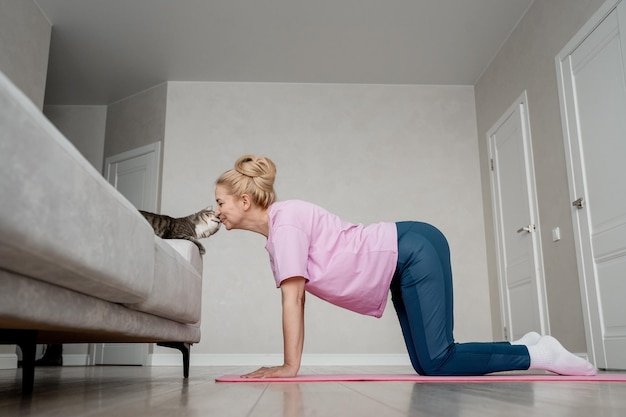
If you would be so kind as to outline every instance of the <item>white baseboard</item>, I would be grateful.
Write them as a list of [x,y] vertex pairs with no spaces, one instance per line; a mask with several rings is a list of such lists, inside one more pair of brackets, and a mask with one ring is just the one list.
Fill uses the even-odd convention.
[[16,353],[7,353],[5,354],[0,354],[0,369],[17,369],[18,358]]
[[89,365],[89,354],[63,354],[63,366],[85,366]]
[[[84,354],[63,354],[63,364],[66,366],[84,366],[88,365],[88,355]],[[18,354],[0,354],[0,369],[16,369],[18,362]]]
[[[410,366],[410,360],[406,354],[304,354],[302,360],[302,366]],[[283,361],[283,354],[196,354],[192,353],[190,361],[192,366],[249,366],[280,365]],[[182,354],[177,353],[161,353],[149,355],[147,364],[153,366],[182,366]],[[89,366],[89,356],[85,354],[63,354],[63,366]],[[0,354],[0,369],[16,369],[18,358],[16,354]]]
[[[301,366],[411,366],[408,354],[303,354]],[[191,351],[190,366],[273,366],[283,364],[283,354],[195,354]],[[178,353],[159,353],[150,355],[147,363],[152,366],[182,366],[182,355]]]

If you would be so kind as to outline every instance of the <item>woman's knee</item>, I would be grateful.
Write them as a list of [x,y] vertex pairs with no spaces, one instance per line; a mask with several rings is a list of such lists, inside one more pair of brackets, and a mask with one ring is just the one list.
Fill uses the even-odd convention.
[[445,376],[449,375],[440,365],[432,362],[420,362],[420,367],[419,371],[414,365],[414,368],[418,374],[425,376]]
[[456,344],[450,343],[437,357],[431,358],[424,354],[425,352],[420,356],[418,356],[420,371],[420,375],[429,376],[446,376],[454,374],[454,370],[449,369],[455,355]]

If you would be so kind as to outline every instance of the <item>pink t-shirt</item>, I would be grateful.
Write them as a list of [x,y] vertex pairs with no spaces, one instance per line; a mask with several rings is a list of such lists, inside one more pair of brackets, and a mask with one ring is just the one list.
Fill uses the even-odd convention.
[[381,317],[387,302],[389,288],[397,263],[397,231],[395,223],[378,223],[367,226],[347,223],[319,206],[304,201],[290,200],[272,204],[269,208],[269,234],[266,245],[277,286],[285,279],[297,276],[301,276],[307,279],[305,287],[306,291],[335,305],[363,314]]

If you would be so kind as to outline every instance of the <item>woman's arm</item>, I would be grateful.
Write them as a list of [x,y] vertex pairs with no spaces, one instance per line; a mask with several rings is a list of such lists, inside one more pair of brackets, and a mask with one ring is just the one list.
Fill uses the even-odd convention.
[[284,362],[282,366],[272,367],[263,367],[242,377],[248,378],[294,377],[295,377],[299,371],[304,341],[304,314],[305,292],[304,287],[307,279],[301,277],[292,277],[281,282],[282,302],[282,316],[284,347]]

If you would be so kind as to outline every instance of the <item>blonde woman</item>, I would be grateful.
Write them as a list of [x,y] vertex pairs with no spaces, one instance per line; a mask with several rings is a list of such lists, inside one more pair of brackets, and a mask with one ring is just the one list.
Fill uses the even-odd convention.
[[567,375],[594,375],[596,371],[592,364],[570,353],[555,338],[531,332],[516,342],[455,343],[453,336],[453,295],[449,248],[445,236],[433,226],[420,222],[379,223],[366,226],[346,222],[317,205],[297,200],[277,202],[274,189],[276,166],[269,158],[247,155],[237,159],[234,168],[221,175],[216,182],[215,194],[217,205],[216,213],[227,230],[240,229],[258,233],[266,237],[266,247],[276,284],[282,294],[282,316],[284,351],[284,362],[281,366],[263,367],[244,376],[249,378],[294,377],[299,372],[304,340],[304,311],[307,292],[333,304],[361,314],[381,317],[390,290],[413,368],[421,375],[479,375],[500,371],[539,369]]

